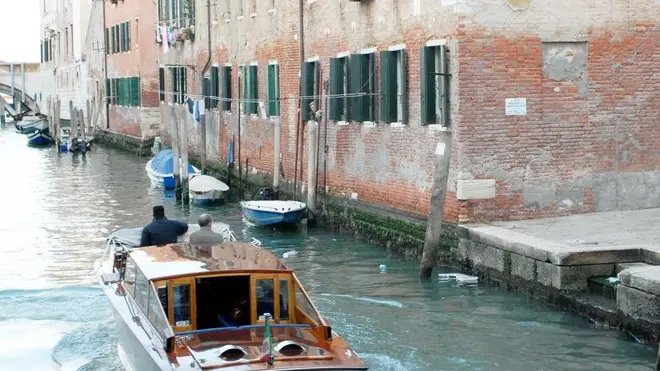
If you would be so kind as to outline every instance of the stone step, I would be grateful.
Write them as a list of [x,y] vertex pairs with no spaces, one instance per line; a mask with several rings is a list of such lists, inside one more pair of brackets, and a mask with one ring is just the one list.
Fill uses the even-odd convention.
[[608,276],[596,276],[588,278],[587,282],[588,286],[588,291],[593,294],[599,295],[608,299],[616,300],[616,289],[619,281],[615,275],[614,277]]
[[616,274],[620,273],[621,271],[629,268],[638,267],[643,267],[652,266],[652,264],[649,264],[641,262],[636,262],[632,263],[619,263],[615,264],[615,268]]

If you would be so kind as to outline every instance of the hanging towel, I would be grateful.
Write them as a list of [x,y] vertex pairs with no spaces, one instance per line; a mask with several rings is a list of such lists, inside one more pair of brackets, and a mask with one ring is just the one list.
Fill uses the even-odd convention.
[[200,120],[200,108],[199,106],[200,104],[198,100],[195,101],[193,118],[194,120],[194,126],[196,129],[199,124]]
[[169,36],[168,30],[166,27],[162,26],[160,27],[161,31],[162,38],[163,52],[166,53],[167,53],[169,49],[169,42],[168,44]]
[[199,103],[199,112],[202,113],[206,111],[205,104],[205,100],[203,99],[198,101]]
[[189,96],[186,100],[186,105],[187,103],[189,113],[192,114],[193,114],[194,110],[194,103],[193,101]]

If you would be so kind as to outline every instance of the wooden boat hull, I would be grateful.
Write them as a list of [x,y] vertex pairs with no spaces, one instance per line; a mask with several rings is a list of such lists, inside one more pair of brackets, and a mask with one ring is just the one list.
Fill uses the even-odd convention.
[[260,209],[247,202],[241,202],[242,213],[249,222],[257,226],[262,226],[282,224],[296,224],[300,222],[305,215],[306,207],[301,207],[287,211],[277,211],[265,209]]

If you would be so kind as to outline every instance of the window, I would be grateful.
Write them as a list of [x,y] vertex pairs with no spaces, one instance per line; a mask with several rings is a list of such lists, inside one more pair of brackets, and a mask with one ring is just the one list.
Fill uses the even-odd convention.
[[348,61],[348,66],[347,70],[348,76],[347,82],[348,92],[350,96],[346,101],[348,104],[346,111],[348,121],[375,121],[375,98],[374,94],[376,90],[375,73],[375,62],[374,53],[362,53],[360,54],[352,54]]
[[68,54],[69,50],[69,31],[68,27],[66,28],[65,29],[65,53]]
[[231,85],[232,67],[230,66],[224,66],[222,69],[222,74],[221,78],[222,82],[222,111],[231,111],[231,97],[232,99],[231,89],[232,83]]
[[158,333],[164,340],[165,336],[165,330],[169,325],[166,315],[168,306],[167,303],[168,298],[167,295],[168,286],[164,284],[157,287],[156,292],[150,284],[149,301],[149,309],[147,318]]
[[265,313],[269,313],[273,317],[275,317],[274,296],[274,279],[257,279],[255,284],[256,296],[257,318],[260,322],[265,320],[264,315]]
[[319,83],[319,61],[310,61],[303,64],[302,93],[301,110],[302,120],[308,120],[313,119],[310,104],[315,101],[317,111],[319,108],[319,97],[318,93]]
[[405,49],[393,51],[382,51],[380,54],[380,87],[381,91],[380,98],[380,121],[389,122],[398,122],[403,123],[407,121],[407,82]]
[[310,302],[304,294],[300,287],[301,286],[296,285],[295,292],[296,308],[303,312],[304,314],[312,320],[318,323],[321,323],[320,318],[316,314],[315,310]]
[[128,257],[126,263],[126,268],[124,276],[123,287],[130,295],[135,296],[135,281],[136,265],[132,258]]
[[107,28],[105,29],[104,44],[105,52],[106,54],[110,54],[109,33],[109,28]]
[[218,104],[219,92],[219,84],[218,77],[219,79],[218,70],[218,66],[212,66],[210,76],[211,74],[210,81],[210,105],[205,108],[210,109],[217,108]]
[[348,92],[348,69],[349,61],[348,57],[340,57],[336,58],[330,58],[329,102],[329,119],[335,121],[348,121],[348,100],[347,96]]
[[181,285],[173,285],[173,308],[174,322],[175,326],[191,326],[192,322],[191,311],[191,306],[190,285],[186,284]]
[[187,88],[187,84],[186,71],[185,67],[170,67],[170,73],[172,80],[172,102],[182,104],[184,101],[184,97],[186,93]]
[[165,100],[165,72],[163,67],[159,67],[159,100],[162,102],[166,101]]
[[449,81],[447,55],[447,49],[445,45],[440,45],[436,46],[428,46],[420,48],[420,77],[421,109],[421,125],[440,123],[443,126],[449,126]]
[[43,63],[44,61],[44,43],[42,40],[40,43],[40,62]]
[[158,4],[159,20],[173,26],[180,28],[187,28],[195,25],[195,0],[161,0]]
[[246,0],[235,0],[237,4],[237,12],[238,16],[243,16],[244,12],[243,7],[243,2]]
[[271,117],[280,115],[280,107],[279,84],[279,66],[276,62],[272,62],[268,64],[267,79],[267,114]]
[[278,281],[279,285],[279,320],[289,320],[289,280],[285,279],[281,279]]
[[135,289],[134,298],[138,306],[146,316],[148,312],[148,303],[149,293],[151,285],[144,274],[138,269],[136,271]]
[[141,106],[141,96],[140,77],[127,77],[125,78],[118,78],[106,80],[106,99],[109,104],[113,104],[127,106]]
[[122,31],[122,51],[130,51],[131,38],[130,27],[130,22],[129,21],[122,23],[122,25],[123,30]]

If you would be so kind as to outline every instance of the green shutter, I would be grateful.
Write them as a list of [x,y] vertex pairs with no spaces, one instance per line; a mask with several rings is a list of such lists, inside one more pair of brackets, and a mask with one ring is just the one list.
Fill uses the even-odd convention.
[[171,97],[171,101],[172,103],[176,103],[176,99],[177,99],[176,95],[177,87],[177,68],[172,68],[172,66],[169,70],[170,74],[171,80],[170,92],[172,93]]
[[226,66],[222,68],[222,74],[221,78],[222,82],[222,110],[227,111],[231,111],[231,66]]
[[257,114],[258,110],[258,66],[252,64],[249,68],[249,81],[248,79],[249,86],[248,86],[250,94],[249,93],[249,98],[251,101],[248,106],[249,108],[249,113],[253,114]]
[[385,122],[397,122],[397,96],[396,92],[397,82],[396,59],[395,52],[389,51],[381,51],[380,56],[380,87],[381,91],[380,100],[380,115],[379,120]]
[[141,93],[140,78],[138,77],[133,77],[133,88],[132,101],[133,99],[132,105],[139,107],[141,106]]
[[329,92],[330,96],[329,101],[329,119],[335,121],[341,121],[344,108],[344,98],[341,96],[345,94],[344,89],[344,66],[345,58],[330,58],[329,63],[330,76],[329,87]]
[[125,22],[124,22],[119,25],[120,29],[120,51],[122,52],[126,51],[126,26]]
[[116,53],[120,52],[120,29],[119,25],[115,25],[116,33],[115,31],[116,45]]
[[131,50],[131,36],[130,21],[127,21],[126,24],[126,28],[127,36],[126,38],[127,42],[126,46],[126,50],[129,51]]
[[165,2],[165,12],[164,16],[163,21],[169,24],[171,19],[170,18],[171,0],[164,0]]
[[[311,119],[311,114],[310,105],[312,101],[312,98],[315,94],[314,88],[315,82],[316,62],[305,62],[303,65],[303,69],[302,80],[303,86],[302,93],[303,97],[301,103],[302,103],[301,112],[302,116],[302,120],[306,121]],[[317,104],[317,110],[318,108],[318,102]]]
[[105,90],[106,100],[106,104],[110,104],[111,93],[110,84],[110,79],[105,78]]
[[348,120],[353,121],[364,121],[368,120],[369,104],[369,95],[360,96],[354,95],[360,93],[368,93],[369,89],[369,56],[366,54],[352,54],[349,60],[349,93],[356,96],[349,97],[348,116]]
[[[162,0],[157,0],[157,18],[159,23],[163,21],[162,6]],[[157,27],[161,25],[159,24],[158,24]]]
[[448,54],[447,46],[445,45],[439,47],[439,67],[441,75],[439,88],[441,113],[440,123],[447,128],[450,124],[450,107],[449,94],[450,88],[449,81],[450,83]]
[[247,112],[247,105],[245,101],[246,97],[247,78],[246,73],[246,66],[242,65],[241,67],[240,65],[240,86],[239,84],[240,92],[239,97],[240,101],[239,108],[242,106],[242,111],[243,113]]
[[105,45],[104,43],[105,53],[108,54],[109,54],[109,29],[107,28],[105,28],[105,32],[104,39]]
[[205,109],[209,109],[210,107],[210,97],[209,99],[211,85],[210,78],[206,77],[202,79],[202,95],[204,100],[205,108]]
[[278,103],[277,90],[276,70],[278,65],[274,64],[268,64],[267,81],[267,116],[277,116],[277,101]]
[[159,70],[159,86],[158,84],[159,90],[159,101],[164,102],[165,98],[164,89],[165,89],[164,84],[165,86],[165,75],[164,68],[160,67]]
[[115,52],[115,28],[113,25],[110,29],[111,38],[112,38],[111,42],[111,46],[110,50],[113,55]]
[[435,104],[436,100],[435,79],[435,47],[422,47],[420,50],[420,84],[421,106],[421,125],[424,125],[436,123],[436,109]]
[[218,98],[219,94],[218,89],[219,89],[218,80],[218,66],[211,66],[211,74],[210,85],[211,83],[210,94],[212,98],[210,101],[210,105],[207,109],[217,108],[218,104]]
[[408,88],[407,84],[408,80],[407,58],[407,54],[405,49],[403,49],[398,52],[400,56],[401,60],[401,71],[402,77],[400,83],[401,111],[402,109],[400,122],[404,124],[408,123],[408,113],[409,109],[408,100]]
[[181,91],[180,102],[178,103],[184,103],[185,99],[186,99],[187,89],[187,71],[185,67],[180,67],[181,85]]

